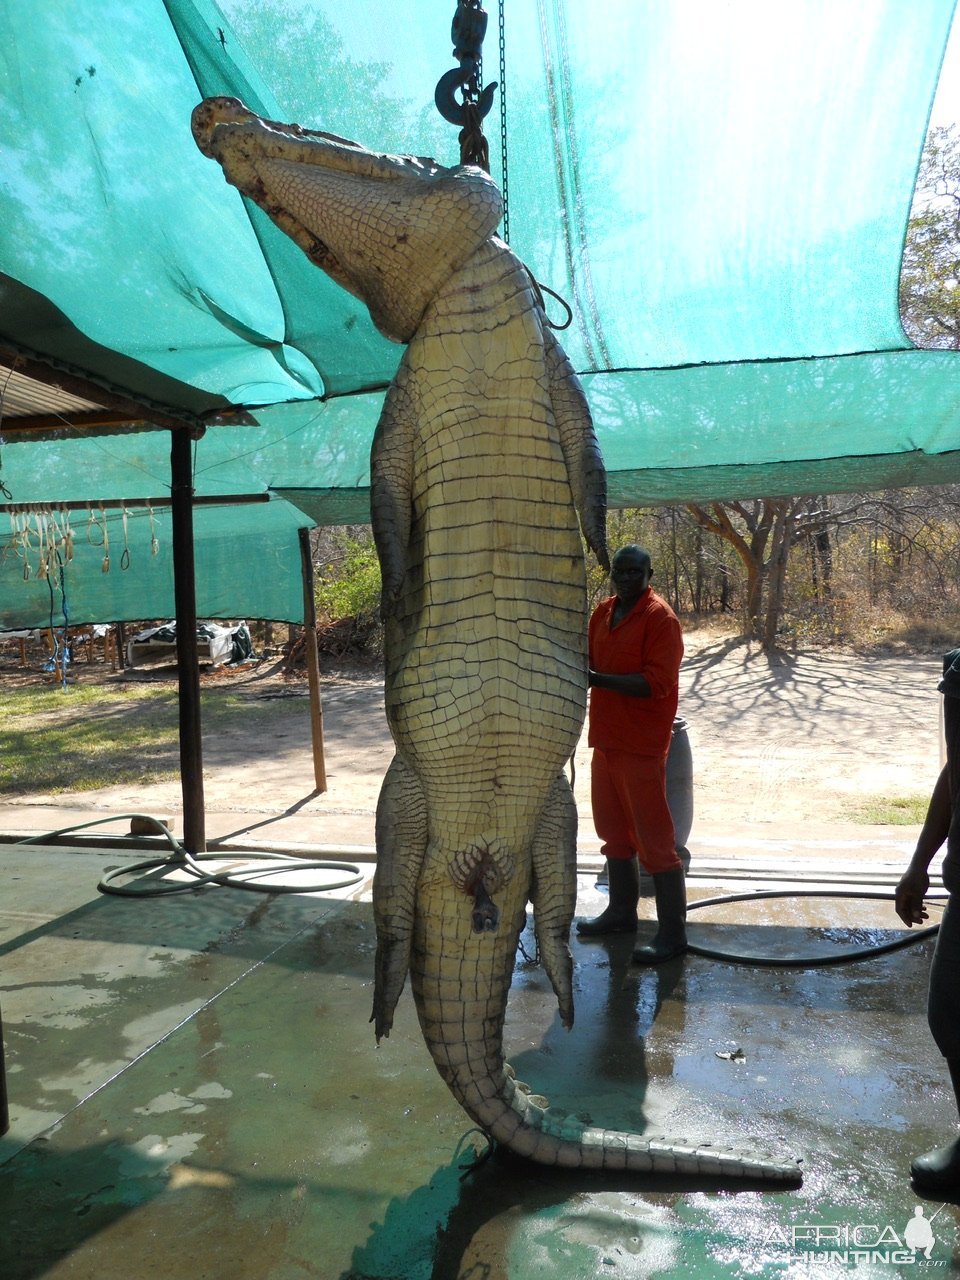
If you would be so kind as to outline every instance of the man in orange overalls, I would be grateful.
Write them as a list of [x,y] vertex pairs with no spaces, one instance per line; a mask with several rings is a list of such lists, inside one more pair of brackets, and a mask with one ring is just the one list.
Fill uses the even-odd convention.
[[653,880],[658,926],[653,942],[633,951],[634,963],[658,964],[686,950],[686,899],[683,867],[676,851],[674,826],[666,795],[666,764],[678,701],[679,668],[684,653],[680,624],[672,608],[649,588],[653,572],[649,552],[633,544],[621,548],[613,558],[610,579],[616,594],[599,603],[589,625],[589,684],[591,688],[588,743],[592,748],[592,802],[594,822],[607,861],[610,902],[601,916],[577,924],[578,935],[585,937],[636,931],[639,894],[639,861]]

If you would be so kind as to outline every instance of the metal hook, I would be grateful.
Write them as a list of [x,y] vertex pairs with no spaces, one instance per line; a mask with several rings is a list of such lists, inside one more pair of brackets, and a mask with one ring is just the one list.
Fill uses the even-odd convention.
[[[465,105],[457,100],[455,93],[456,88],[463,88],[465,92],[469,89],[473,73],[466,67],[451,69],[442,76],[436,87],[435,96],[435,104],[442,117],[449,122],[462,128],[467,122]],[[481,91],[477,105],[477,110],[480,118],[484,118],[490,111],[498,82],[493,82]]]
[[[444,74],[436,86],[435,103],[442,117],[451,123],[463,127],[467,125],[466,102],[475,102],[478,115],[481,119],[487,115],[492,105],[496,81],[480,91],[478,82],[482,44],[487,24],[487,15],[478,0],[459,0],[451,27],[451,37],[454,44],[454,54],[461,66]],[[464,102],[459,102],[455,95],[456,88],[463,88]]]

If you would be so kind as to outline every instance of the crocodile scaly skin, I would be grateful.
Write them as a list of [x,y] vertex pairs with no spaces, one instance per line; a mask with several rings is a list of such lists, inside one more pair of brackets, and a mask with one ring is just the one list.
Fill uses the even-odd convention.
[[498,188],[473,166],[447,169],[426,158],[383,156],[331,135],[259,119],[234,99],[200,103],[192,122],[199,147],[221,164],[228,180],[260,205],[332,278],[365,301],[379,330],[407,348],[384,404],[371,455],[371,515],[383,576],[387,713],[396,748],[378,803],[374,904],[378,942],[373,1020],[378,1040],[389,1034],[396,1004],[409,972],[424,1038],[438,1070],[461,1106],[492,1139],[535,1161],[562,1166],[798,1181],[795,1160],[598,1129],[556,1117],[514,1079],[501,1051],[504,1018],[520,931],[532,901],[537,942],[566,1026],[573,1025],[569,932],[576,899],[576,808],[563,768],[581,736],[587,694],[586,585],[580,530],[605,566],[605,475],[583,390],[549,328],[528,271],[494,232],[503,212]]

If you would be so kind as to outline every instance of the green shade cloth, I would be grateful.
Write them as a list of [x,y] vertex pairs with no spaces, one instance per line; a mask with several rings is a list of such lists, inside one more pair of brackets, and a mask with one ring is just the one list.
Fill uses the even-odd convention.
[[[613,0],[600,7],[577,0],[509,0],[505,6],[504,86],[487,121],[492,173],[507,188],[510,243],[536,277],[571,303],[574,322],[560,337],[587,388],[617,505],[851,490],[956,480],[960,437],[957,353],[912,351],[896,312],[899,265],[915,176],[954,7],[953,0],[730,0]],[[144,403],[200,415],[231,405],[247,407],[258,425],[210,429],[195,449],[199,493],[273,492],[297,509],[299,523],[367,520],[368,450],[379,406],[402,351],[377,335],[362,305],[331,283],[197,151],[188,128],[193,105],[209,94],[232,93],[260,112],[353,137],[374,148],[458,159],[457,133],[433,109],[434,84],[451,66],[453,0],[386,6],[373,0],[228,0],[70,0],[0,0],[0,226],[0,341],[82,372]],[[0,477],[16,503],[159,496],[169,484],[169,440],[113,435],[88,452],[68,453],[61,442],[0,445]],[[204,572],[207,536],[225,585],[220,616],[300,617],[296,590],[252,608],[246,564],[221,555],[231,518],[239,538],[281,538],[281,527],[259,528],[269,507],[218,509],[216,528],[198,520],[198,564]],[[97,584],[74,588],[90,617],[110,621],[121,606],[98,568]],[[0,557],[0,617],[20,626],[22,591]],[[500,80],[496,8],[491,4],[483,81]],[[168,613],[144,585],[138,617]],[[500,102],[505,102],[506,173],[500,150]]]

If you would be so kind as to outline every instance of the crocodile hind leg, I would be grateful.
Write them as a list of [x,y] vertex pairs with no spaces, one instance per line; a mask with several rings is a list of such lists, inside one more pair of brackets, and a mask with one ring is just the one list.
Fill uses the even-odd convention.
[[534,908],[535,932],[543,965],[557,996],[561,1021],[565,1027],[571,1028],[574,1017],[572,990],[572,960],[568,939],[576,902],[576,857],[577,811],[570,785],[565,775],[561,773],[552,785],[538,823],[531,851],[533,872],[531,898]]
[[388,770],[381,788],[376,819],[377,868],[373,886],[373,901],[377,935],[373,1020],[377,1041],[390,1033],[395,1008],[407,977],[414,920],[415,894],[427,844],[427,810],[421,782],[413,769],[397,754]]

